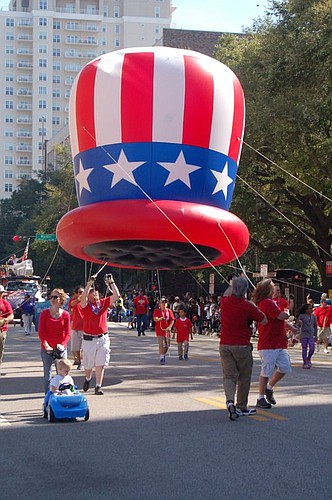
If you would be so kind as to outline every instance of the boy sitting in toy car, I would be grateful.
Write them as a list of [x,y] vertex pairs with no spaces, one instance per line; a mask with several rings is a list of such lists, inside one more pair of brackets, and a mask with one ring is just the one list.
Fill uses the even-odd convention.
[[50,382],[50,389],[53,393],[60,394],[64,394],[69,395],[75,392],[74,382],[72,378],[69,374],[72,367],[72,363],[67,359],[59,359],[57,362],[57,371],[58,371],[57,375],[52,378]]
[[86,422],[89,418],[89,410],[87,400],[77,389],[71,376],[69,375],[72,365],[70,361],[66,359],[62,359],[57,362],[58,374],[50,380],[50,389],[45,396],[43,404],[43,417],[48,419],[50,422],[54,422],[55,420],[83,418]]

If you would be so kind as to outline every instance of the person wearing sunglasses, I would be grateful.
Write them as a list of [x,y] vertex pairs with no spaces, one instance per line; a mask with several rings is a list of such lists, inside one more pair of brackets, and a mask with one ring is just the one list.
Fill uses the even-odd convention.
[[287,313],[289,312],[290,306],[289,302],[281,295],[281,291],[279,285],[274,285],[272,300],[275,302],[281,311],[285,311]]
[[41,343],[41,355],[44,373],[44,387],[45,395],[49,390],[49,386],[52,375],[52,369],[55,362],[54,354],[54,349],[58,348],[59,352],[63,351],[62,358],[67,358],[67,345],[70,338],[70,316],[68,312],[63,309],[67,296],[63,289],[56,288],[51,292],[50,299],[50,307],[42,311],[39,318],[38,327],[38,333]]
[[110,355],[110,341],[108,333],[107,320],[108,309],[115,304],[119,296],[119,291],[111,274],[109,274],[107,284],[113,294],[105,298],[100,298],[98,290],[95,289],[93,279],[88,281],[81,298],[81,307],[83,318],[83,339],[82,343],[83,361],[85,372],[85,380],[83,386],[84,393],[89,389],[94,368],[96,378],[95,395],[103,395],[102,384],[104,376],[105,366],[109,365]]

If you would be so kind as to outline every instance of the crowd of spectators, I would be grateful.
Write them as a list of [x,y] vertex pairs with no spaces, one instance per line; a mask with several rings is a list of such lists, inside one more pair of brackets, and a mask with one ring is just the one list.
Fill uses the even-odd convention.
[[[174,313],[177,318],[179,307],[184,306],[188,317],[193,325],[193,333],[206,335],[219,334],[220,330],[220,297],[215,295],[201,296],[197,298],[193,297],[191,293],[187,292],[183,297],[177,296],[173,296],[167,297],[168,306]],[[129,328],[136,328],[136,323],[134,305],[134,299],[140,292],[134,290],[124,294],[118,300],[114,308],[110,311],[109,320],[119,322],[127,322]],[[158,305],[159,299],[156,295],[151,293],[146,295],[149,303],[148,308],[148,321],[147,328],[154,329],[153,312]]]

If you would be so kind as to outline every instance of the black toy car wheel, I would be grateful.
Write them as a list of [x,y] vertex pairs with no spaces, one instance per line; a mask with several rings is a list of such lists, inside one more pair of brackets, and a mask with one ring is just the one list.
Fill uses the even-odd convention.
[[55,418],[53,410],[50,405],[48,408],[48,412],[47,414],[49,423],[50,422],[54,422],[55,420]]
[[43,414],[43,418],[48,418],[48,412],[46,407],[44,403],[42,409]]
[[90,420],[89,419],[90,413],[88,408],[86,411],[86,413],[84,419],[86,421]]

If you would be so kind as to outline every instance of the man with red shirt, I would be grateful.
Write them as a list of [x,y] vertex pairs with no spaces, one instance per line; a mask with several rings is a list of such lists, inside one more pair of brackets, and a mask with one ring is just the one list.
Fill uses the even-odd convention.
[[[285,320],[290,317],[286,312],[282,311],[272,298],[274,293],[274,285],[270,279],[265,279],[258,283],[253,294],[253,300],[260,310],[265,314],[268,321],[266,325],[258,324],[258,331],[259,335],[257,348],[261,359],[262,365],[259,380],[259,395],[256,406],[260,408],[271,408],[276,402],[273,392],[273,388],[277,382],[281,380],[287,373],[291,373],[291,365],[287,349],[288,341],[286,331]],[[293,326],[287,325],[287,329],[298,331]]]
[[138,336],[145,335],[145,331],[147,327],[147,316],[148,312],[149,304],[148,298],[144,294],[144,292],[140,289],[139,294],[135,298],[133,302],[134,310],[134,314],[136,317],[137,326],[137,330]]
[[281,311],[289,312],[289,308],[290,306],[287,300],[282,297],[279,285],[274,285],[274,288],[272,300],[275,302]]
[[[245,298],[248,287],[248,281],[243,277],[234,277],[231,284],[230,295],[226,294],[222,297],[220,306],[221,314],[220,354],[223,377],[223,384],[226,397],[226,403],[230,420],[234,420],[242,415],[251,415],[256,413],[256,409],[248,409],[248,396],[250,388],[253,361],[252,354],[252,347],[250,341],[252,333],[250,326],[250,322],[255,321],[263,323],[267,322],[265,315],[252,303]],[[236,408],[234,404],[235,392],[237,392],[237,397]]]
[[323,339],[324,342],[324,353],[329,354],[328,344],[331,331],[330,330],[330,325],[332,322],[332,306],[329,306],[326,299],[322,298],[320,302],[320,306],[314,309],[313,313],[316,317],[317,321],[318,332],[317,339],[317,352],[320,348],[320,344]]
[[113,295],[103,298],[99,298],[99,292],[93,287],[94,281],[92,280],[88,281],[81,298],[81,304],[83,319],[83,339],[82,343],[83,357],[83,362],[85,370],[85,381],[83,385],[83,391],[88,391],[91,381],[93,368],[95,368],[96,381],[95,392],[96,395],[103,395],[104,393],[101,388],[104,375],[105,368],[108,364],[110,359],[110,341],[108,333],[107,318],[108,308],[115,303],[119,296],[119,291],[113,279],[112,275],[108,275],[108,283]]
[[4,352],[4,348],[7,334],[8,326],[9,322],[13,321],[14,317],[13,313],[12,308],[9,302],[3,298],[4,293],[6,289],[0,284],[0,365],[1,367]]

